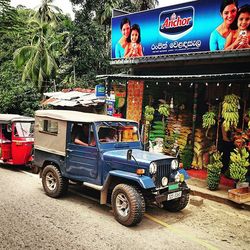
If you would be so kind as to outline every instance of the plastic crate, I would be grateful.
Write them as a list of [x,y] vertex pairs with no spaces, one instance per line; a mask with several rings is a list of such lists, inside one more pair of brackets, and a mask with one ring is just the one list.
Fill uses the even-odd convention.
[[250,187],[243,187],[245,188],[241,188],[228,190],[228,198],[233,201],[240,204],[243,203],[245,203],[250,202]]

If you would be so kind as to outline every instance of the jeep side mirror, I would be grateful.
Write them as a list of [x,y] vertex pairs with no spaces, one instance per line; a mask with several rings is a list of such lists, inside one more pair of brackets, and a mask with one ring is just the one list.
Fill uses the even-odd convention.
[[127,152],[127,160],[131,160],[132,158],[132,149],[129,149]]

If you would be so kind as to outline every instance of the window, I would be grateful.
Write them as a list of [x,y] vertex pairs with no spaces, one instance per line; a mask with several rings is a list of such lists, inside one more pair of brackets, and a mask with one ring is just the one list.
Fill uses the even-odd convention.
[[58,134],[58,122],[53,120],[42,120],[42,123],[40,127],[42,132],[48,132],[46,133],[56,134],[54,135]]
[[138,127],[133,125],[134,124],[124,124],[120,123],[115,124],[109,124],[105,123],[98,127],[98,133],[99,141],[102,143],[106,143],[125,142],[135,142],[139,140],[138,129]]
[[33,136],[34,128],[34,124],[29,122],[19,122],[15,123],[15,128],[14,133],[16,137],[31,137]]

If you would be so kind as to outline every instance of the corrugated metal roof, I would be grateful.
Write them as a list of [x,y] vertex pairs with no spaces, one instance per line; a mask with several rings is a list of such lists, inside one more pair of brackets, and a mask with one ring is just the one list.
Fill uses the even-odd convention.
[[94,90],[89,90],[83,91],[80,89],[77,90],[68,91],[54,92],[44,93],[44,97],[48,97],[50,98],[44,101],[43,101],[42,105],[62,106],[66,107],[83,106],[94,106],[105,103],[105,98],[100,98],[95,96]]

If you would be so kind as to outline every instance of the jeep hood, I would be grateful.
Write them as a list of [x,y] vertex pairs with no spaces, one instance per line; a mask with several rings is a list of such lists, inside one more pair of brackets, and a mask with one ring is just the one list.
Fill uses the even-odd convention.
[[[175,158],[171,156],[167,156],[159,153],[153,153],[146,151],[145,151],[138,149],[133,149],[132,152],[132,154],[135,158],[138,163],[147,164],[148,164],[153,161],[157,160],[170,159]],[[123,150],[114,150],[103,153],[103,157],[105,161],[113,161],[113,160],[117,161],[121,160],[123,162],[127,160],[127,149],[125,150],[121,149]],[[132,161],[134,161],[133,159],[132,157]]]

